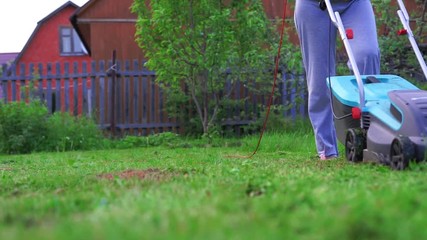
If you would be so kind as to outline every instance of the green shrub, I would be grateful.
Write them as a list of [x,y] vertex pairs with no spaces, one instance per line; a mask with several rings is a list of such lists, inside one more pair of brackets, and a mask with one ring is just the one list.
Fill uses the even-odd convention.
[[[407,37],[405,36],[400,36],[397,34],[398,30],[402,29],[403,27],[396,12],[398,7],[390,7],[391,0],[375,0],[372,2],[378,16],[377,19],[377,25],[379,33],[378,39],[381,51],[381,72],[384,73],[395,74],[404,77],[405,79],[415,82],[415,77],[421,69],[416,59],[415,53],[411,47]],[[411,19],[418,23],[416,26],[412,25],[412,29],[415,34],[418,32],[417,28],[422,26],[421,19],[412,13]],[[419,39],[417,40],[421,40],[418,35],[414,37]]]
[[22,102],[13,102],[6,104],[0,103],[0,153],[13,154],[18,154],[45,151],[58,151],[81,150],[97,149],[102,147],[102,135],[95,122],[91,119],[84,117],[74,117],[66,113],[56,113],[50,116],[46,107],[41,101],[34,100],[28,103]]
[[47,127],[48,129],[47,121],[48,115],[47,108],[39,101],[33,101],[29,103],[21,102],[12,102],[8,104],[4,104],[0,103],[0,152],[9,154],[20,153],[28,153],[39,150],[43,148],[43,144],[46,139]]
[[102,147],[102,135],[96,124],[92,119],[82,116],[74,117],[67,113],[54,113],[48,120],[49,128],[46,141],[46,151],[59,151],[82,150],[98,149],[98,148]]
[[109,146],[112,148],[124,149],[136,147],[161,146],[159,145],[162,145],[173,146],[178,144],[181,140],[178,134],[177,134],[170,132],[162,132],[164,133],[160,133],[143,137],[139,136],[125,136],[124,138],[114,141],[114,146]]
[[148,146],[147,141],[147,137],[134,136],[128,135],[130,136],[125,136],[124,138],[114,141],[114,145],[113,148],[123,149],[127,149],[135,147],[144,147]]
[[[298,132],[311,132],[311,126],[308,118],[302,118],[300,115],[293,119],[289,117],[284,117],[284,112],[288,110],[284,106],[276,105],[272,105],[270,110],[269,117],[266,124],[265,132],[276,132],[280,133],[297,131]],[[267,107],[263,107],[259,118],[255,121],[244,127],[245,132],[251,133],[256,132],[260,132],[263,128],[266,115],[267,111]]]

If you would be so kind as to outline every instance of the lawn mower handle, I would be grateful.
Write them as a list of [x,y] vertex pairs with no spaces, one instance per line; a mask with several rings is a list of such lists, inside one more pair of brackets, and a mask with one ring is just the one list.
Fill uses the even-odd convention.
[[424,74],[425,79],[427,79],[427,67],[424,59],[420,51],[417,43],[416,42],[415,37],[411,29],[410,24],[410,20],[409,15],[402,0],[396,0],[398,1],[399,9],[397,13],[403,26],[413,49],[416,55],[418,61],[421,67]]
[[[339,12],[334,12],[331,4],[330,0],[322,0],[319,2],[321,7],[324,1],[324,4],[332,22],[337,28],[339,32],[341,38],[343,42],[352,67],[353,72],[356,78],[359,92],[359,109],[363,112],[365,105],[365,96],[363,82],[350,44],[346,29],[345,29],[340,16]],[[361,117],[361,128],[363,128],[363,122]]]

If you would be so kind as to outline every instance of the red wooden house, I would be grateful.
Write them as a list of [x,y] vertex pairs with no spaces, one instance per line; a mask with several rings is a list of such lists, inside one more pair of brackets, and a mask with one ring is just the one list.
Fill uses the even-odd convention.
[[[81,71],[81,66],[82,62],[90,62],[91,60],[80,39],[69,21],[70,16],[80,7],[70,1],[68,1],[37,23],[37,26],[16,59],[14,63],[16,67],[16,76],[32,76],[35,80],[37,75],[45,75],[49,73],[53,75],[64,74],[65,64],[72,64],[77,63],[77,73]],[[70,84],[70,99],[75,91],[71,88],[81,85],[81,80],[76,84]],[[78,106],[70,105],[70,111],[74,111],[74,108],[78,108],[81,113],[81,102]],[[61,87],[64,87],[64,82],[61,82]],[[74,65],[68,67],[73,70]],[[65,102],[64,98],[61,102]]]
[[[133,0],[90,0],[72,15],[71,20],[73,26],[82,40],[84,45],[94,60],[104,60],[111,59],[112,51],[117,50],[117,59],[144,59],[143,53],[135,42],[135,25],[137,16],[130,11],[130,7],[132,6]],[[284,9],[286,6],[286,18],[293,18],[294,1],[282,0],[262,0],[263,5],[268,18],[273,19],[278,19],[282,18]],[[417,6],[415,0],[409,0],[405,3],[408,10],[414,10]],[[297,43],[298,41],[294,31],[289,32],[292,42]]]
[[69,18],[79,7],[71,1],[68,1],[37,23],[37,26],[30,37],[15,61],[17,64],[22,63],[72,62],[77,61],[91,61],[80,40],[69,21]]
[[75,29],[89,53],[94,60],[107,60],[111,59],[113,50],[117,51],[117,59],[123,60],[138,59],[143,59],[144,57],[142,52],[135,41],[135,27],[137,16],[129,11],[134,0],[90,0],[75,12],[70,19]]
[[[111,59],[112,51],[116,50],[118,59],[137,59],[144,60],[144,54],[135,41],[135,27],[137,16],[131,12],[130,8],[133,4],[133,0],[90,0],[73,14],[71,18],[72,24],[92,58],[95,60],[106,60]],[[281,18],[283,14],[284,0],[262,0],[268,17],[272,19],[277,18]],[[288,5],[287,18],[292,18],[292,8]]]

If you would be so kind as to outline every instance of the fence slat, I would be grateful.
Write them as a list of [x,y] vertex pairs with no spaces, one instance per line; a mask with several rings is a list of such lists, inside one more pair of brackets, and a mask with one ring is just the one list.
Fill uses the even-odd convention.
[[143,115],[142,122],[148,122],[148,116],[149,118],[148,109],[148,77],[146,76],[142,76],[142,92],[143,90],[142,97],[143,106],[142,107],[143,111]]
[[156,122],[155,114],[156,92],[156,86],[157,85],[153,84],[153,81],[150,76],[150,79],[150,113],[150,121],[148,122],[152,123]]
[[[46,99],[48,110],[48,112],[52,114],[54,111],[54,97],[53,92],[52,77],[50,73],[49,74],[49,69],[45,70],[47,71],[46,79],[44,81],[46,81]],[[38,70],[40,74],[37,76],[39,81],[40,79],[43,83],[43,79],[40,77],[43,76],[43,65],[39,63]]]
[[88,77],[87,64],[86,62],[82,62],[82,75],[83,73],[82,82],[82,115],[85,116],[89,116],[88,111],[88,90],[87,85]]
[[[131,98],[132,96],[130,94],[131,89],[130,88],[130,80],[129,76],[125,76],[127,75],[123,76],[124,86],[124,96],[125,101],[123,105],[123,114],[124,112],[123,120],[126,124],[130,123],[130,118],[131,110],[130,112],[131,106]],[[125,70],[127,70],[129,69],[129,65],[125,65]]]
[[[93,61],[91,63],[90,85],[91,83],[90,88],[91,89],[89,93],[88,99],[92,100],[91,101],[88,105],[89,109],[88,108],[89,116],[92,116],[94,109],[98,109],[96,103],[97,97],[96,86],[98,86],[96,80],[96,63],[97,62]],[[97,113],[98,112],[93,113],[95,114],[96,118],[98,118]]]
[[[133,76],[132,78],[133,82],[132,102],[133,110],[132,123],[135,123],[139,121],[138,116],[138,111],[139,107],[138,103],[141,101],[138,101],[139,85],[139,80],[137,76]],[[138,68],[138,62],[139,61],[135,60],[133,66],[134,66],[134,70],[137,70]]]
[[3,101],[4,103],[8,102],[6,101],[7,93],[7,87],[6,85],[7,81],[5,79],[7,75],[7,66],[6,64],[2,64],[1,69],[2,69],[1,73],[2,75],[2,79],[0,81],[0,101]]
[[72,97],[73,101],[72,102],[72,110],[75,116],[80,114],[79,107],[79,100],[78,95],[79,91],[79,79],[78,75],[79,75],[78,67],[78,63],[74,61],[73,66],[73,73],[72,80],[73,84]]
[[[114,91],[116,92],[116,96],[115,107],[116,111],[115,112],[115,117],[116,123],[121,122],[123,121],[122,116],[122,114],[121,114],[124,110],[123,106],[124,106],[126,97],[123,93],[124,84],[122,83],[124,82],[122,78],[117,76],[115,79],[116,82]],[[119,61],[117,61],[116,66],[117,72],[118,74],[121,70],[121,62]]]
[[70,68],[69,63],[65,63],[64,66],[64,104],[65,110],[66,112],[70,112]]
[[64,96],[63,92],[64,92],[62,83],[61,79],[62,79],[61,71],[61,67],[59,62],[55,63],[55,78],[56,92],[57,96],[56,97],[56,110],[61,112],[65,111],[65,106],[63,109],[65,98],[64,100]]
[[[105,116],[106,112],[105,105],[105,83],[105,77],[101,75],[99,78],[99,87],[98,85],[99,93],[99,105],[97,106],[99,110],[99,124],[105,124]],[[101,72],[105,72],[105,63],[104,61],[100,61],[99,66]]]

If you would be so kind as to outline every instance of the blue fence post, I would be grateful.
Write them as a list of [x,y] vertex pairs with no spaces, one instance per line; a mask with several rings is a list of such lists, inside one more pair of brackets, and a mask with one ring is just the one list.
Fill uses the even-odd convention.
[[43,65],[41,64],[39,64],[38,68],[39,74],[35,75],[38,76],[38,80],[43,86],[43,79],[45,79],[46,83],[46,103],[48,108],[48,112],[50,113],[54,113],[53,104],[52,83],[52,78],[50,73],[48,69],[47,72],[46,77],[44,77],[43,72]]
[[[155,115],[155,106],[156,86],[153,79],[150,76],[150,86],[151,90],[150,95],[150,123],[154,123],[156,122]],[[153,134],[153,131],[152,132]]]
[[87,62],[82,62],[82,116],[89,116],[88,111],[88,94],[87,83],[88,75],[87,66]]
[[303,118],[305,118],[306,108],[306,95],[305,80],[304,75],[299,74],[299,90],[301,101],[300,100],[299,110],[300,108],[299,115]]
[[130,71],[130,65],[129,61],[125,61],[124,73],[123,74],[123,70],[121,74],[124,79],[126,85],[125,88],[125,96],[124,96],[126,100],[125,113],[125,117],[124,115],[125,120],[125,124],[130,124],[133,118],[131,115],[132,110],[132,101],[133,97],[131,91],[131,77],[129,73]]
[[[231,80],[227,77],[225,81],[226,81],[225,84],[225,95],[231,96],[232,87]],[[226,114],[226,121],[229,122],[231,120],[230,117],[232,114],[232,109],[229,108],[231,107],[227,107],[225,110]]]
[[139,119],[139,111],[141,108],[141,101],[138,101],[138,98],[140,86],[139,76],[135,76],[135,72],[137,72],[139,68],[139,65],[138,60],[134,60],[133,63],[133,85],[133,92],[132,96],[133,106],[134,107],[133,112],[134,113],[133,118],[133,122],[131,123],[135,123],[140,122],[141,119]]
[[287,111],[286,105],[288,104],[288,92],[287,94],[288,88],[288,78],[287,74],[285,70],[283,70],[282,73],[283,73],[282,76],[281,101],[282,106],[286,106],[284,108],[283,115],[283,117],[287,117],[288,113],[287,115],[288,109]]
[[99,74],[99,118],[99,122],[101,125],[102,127],[105,123],[105,117],[104,115],[106,111],[105,106],[105,75],[105,63],[104,61],[100,61],[99,64],[99,72],[102,74]]
[[[16,101],[17,99],[17,82],[16,71],[12,71],[11,74],[12,81],[10,82],[11,86],[11,101]],[[25,78],[25,64],[20,64],[20,70],[19,68],[20,73],[20,77]]]
[[54,94],[54,96],[52,98],[52,112],[55,112],[60,111],[60,83],[55,77],[52,72],[52,65],[51,63],[47,63],[46,67],[47,75],[46,73],[46,78],[50,85],[51,86],[52,86],[54,82],[55,88],[56,89],[52,89],[52,94]]
[[72,80],[73,82],[73,102],[72,100],[73,108],[73,115],[76,116],[79,114],[79,104],[78,98],[79,94],[79,78],[78,63],[74,61],[73,66]]
[[243,85],[244,89],[244,110],[245,114],[244,115],[244,119],[242,120],[250,120],[250,116],[249,103],[249,97],[248,84],[249,84],[248,80],[246,80]]
[[241,96],[240,92],[241,84],[240,79],[238,79],[235,84],[235,101],[237,101],[237,102],[234,113],[236,117],[236,120],[239,121],[240,119],[240,104]]
[[124,116],[125,124],[128,125],[131,121],[132,116],[130,116],[131,110],[132,100],[132,96],[130,92],[130,73],[129,75],[130,69],[130,65],[129,61],[125,61],[124,64],[124,71],[120,72],[121,77],[124,78],[125,84],[125,93],[123,97],[125,98],[125,112]]
[[[142,103],[142,119],[141,123],[147,123],[149,122],[148,115],[149,108],[148,104],[149,100],[148,95],[148,76],[144,76],[143,74],[142,79],[142,97],[141,95]],[[144,135],[148,134],[148,132],[146,128],[143,129],[143,133]]]
[[0,101],[2,101],[5,103],[7,103],[8,90],[7,85],[8,82],[6,78],[7,78],[7,74],[8,68],[6,64],[3,64],[2,67],[2,75],[0,81]]
[[[258,117],[258,102],[259,96],[256,92],[252,94],[252,109],[253,113],[255,113],[253,117],[256,121]],[[257,89],[257,85],[256,80],[251,80],[250,84],[252,84],[253,89]]]
[[56,112],[60,112],[61,110],[61,90],[60,79],[53,75],[52,70],[53,68],[52,63],[48,63],[47,66],[48,74],[48,78],[50,78],[53,84],[54,81],[55,85],[55,90],[54,88],[55,96],[55,106],[54,111]]
[[67,112],[69,112],[70,108],[70,104],[69,100],[70,100],[69,94],[70,80],[70,70],[69,63],[67,62],[65,63],[64,64],[64,75],[63,73],[64,78],[63,83],[64,81],[64,95],[65,99],[64,104],[66,113]]
[[296,81],[295,76],[293,73],[291,78],[292,80],[292,85],[290,97],[290,102],[292,106],[291,111],[291,117],[292,121],[295,121],[296,117],[296,112],[297,114],[296,108],[297,102],[296,104],[297,94],[297,86],[298,86]]
[[97,101],[96,92],[97,81],[96,74],[96,63],[97,62],[93,61],[91,63],[90,85],[91,84],[90,96],[88,96],[88,100],[90,100],[90,102],[88,105],[88,112],[89,116],[92,116],[92,113],[96,110],[95,116],[98,112],[98,109],[96,109],[97,104],[96,99]]
[[125,87],[123,79],[123,76],[120,76],[121,72],[121,62],[118,60],[116,60],[116,67],[115,65],[116,71],[113,73],[117,75],[116,76],[115,78],[111,77],[111,81],[115,80],[115,89],[112,91],[115,91],[115,101],[113,101],[113,104],[115,104],[115,110],[116,108],[115,114],[115,118],[116,126],[123,123],[122,120],[122,115],[121,113],[125,110],[123,106],[126,104],[126,96],[123,96],[123,91]]
[[55,78],[56,92],[57,94],[56,99],[56,103],[57,107],[55,108],[59,111],[62,111],[63,107],[63,103],[65,107],[65,98],[63,102],[62,103],[61,92],[63,92],[62,88],[61,79],[62,77],[61,66],[59,62],[58,61],[55,65]]

